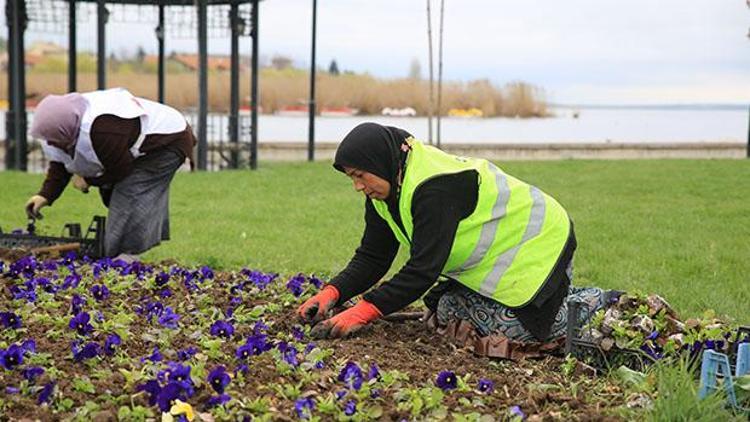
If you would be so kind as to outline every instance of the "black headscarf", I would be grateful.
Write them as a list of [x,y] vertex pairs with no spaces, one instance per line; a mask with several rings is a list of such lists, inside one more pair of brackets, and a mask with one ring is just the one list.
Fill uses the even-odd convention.
[[339,171],[344,172],[344,167],[350,167],[371,173],[388,181],[391,185],[390,195],[386,202],[391,203],[398,197],[399,171],[403,170],[409,150],[404,140],[412,136],[407,131],[394,127],[369,122],[358,125],[347,134],[338,147],[336,152],[333,166]]

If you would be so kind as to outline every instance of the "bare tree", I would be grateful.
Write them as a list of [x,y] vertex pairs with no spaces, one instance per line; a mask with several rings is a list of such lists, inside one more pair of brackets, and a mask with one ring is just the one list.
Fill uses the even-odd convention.
[[429,79],[429,90],[428,113],[428,142],[431,146],[433,142],[432,131],[432,123],[433,109],[434,95],[433,86],[434,82],[433,71],[433,50],[432,45],[431,12],[430,4],[432,0],[427,0],[427,13],[428,35]]
[[440,24],[439,31],[438,76],[437,110],[437,134],[436,139],[438,148],[441,148],[441,110],[442,88],[443,52],[443,40],[444,18],[444,0],[441,0],[440,7]]
[[413,80],[420,80],[421,78],[421,65],[418,59],[416,58],[415,58],[411,61],[410,65],[408,77]]

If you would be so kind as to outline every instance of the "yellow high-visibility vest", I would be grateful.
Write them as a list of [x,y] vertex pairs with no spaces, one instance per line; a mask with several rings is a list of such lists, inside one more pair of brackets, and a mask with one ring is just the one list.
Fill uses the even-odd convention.
[[558,202],[540,190],[509,175],[487,160],[454,156],[409,137],[411,149],[407,159],[398,206],[405,232],[400,229],[393,219],[384,200],[372,200],[375,210],[387,223],[400,243],[409,248],[413,232],[412,199],[415,192],[424,182],[438,176],[473,170],[479,173],[479,192],[475,210],[459,223],[450,254],[441,273],[456,280],[470,289],[510,307],[522,307],[532,300],[550,275],[562,253],[571,229],[570,217]]

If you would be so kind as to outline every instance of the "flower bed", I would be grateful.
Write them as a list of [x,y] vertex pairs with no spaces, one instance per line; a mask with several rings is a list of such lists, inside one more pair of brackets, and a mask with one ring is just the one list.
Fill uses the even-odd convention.
[[664,299],[656,295],[622,294],[608,307],[597,312],[587,324],[577,317],[579,304],[569,304],[569,352],[600,369],[613,368],[623,365],[639,370],[656,361],[667,358],[686,357],[693,361],[699,357],[703,350],[714,350],[728,355],[734,363],[738,343],[750,342],[750,328],[736,326],[719,318],[711,311],[706,311],[701,318],[690,318],[683,322]]
[[342,420],[451,418],[455,420],[487,420],[491,418],[594,417],[620,407],[627,400],[619,387],[604,380],[573,376],[560,370],[561,360],[553,358],[524,363],[494,362],[455,347],[423,329],[418,321],[396,322],[378,321],[353,339],[342,341],[311,341],[308,328],[298,324],[294,312],[299,303],[322,286],[321,278],[299,274],[290,277],[250,270],[216,272],[207,267],[186,268],[171,264],[149,265],[108,260],[79,260],[71,257],[42,261],[30,256],[11,262],[0,262],[0,279],[3,289],[0,301],[0,414],[8,418],[107,420],[142,420],[161,417],[165,420],[278,420],[301,419]]

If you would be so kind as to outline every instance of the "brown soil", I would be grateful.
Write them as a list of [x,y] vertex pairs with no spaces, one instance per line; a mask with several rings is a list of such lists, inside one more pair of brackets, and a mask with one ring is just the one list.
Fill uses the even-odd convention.
[[[495,383],[495,393],[485,396],[475,392],[450,392],[443,401],[450,411],[465,413],[474,411],[503,418],[510,406],[519,406],[531,420],[615,420],[626,399],[624,391],[606,380],[578,376],[566,377],[561,370],[562,359],[557,357],[519,362],[495,361],[474,356],[470,351],[455,346],[428,330],[418,321],[390,322],[379,320],[351,339],[315,341],[318,346],[334,349],[333,359],[329,359],[314,385],[305,385],[306,394],[319,396],[342,389],[342,384],[336,381],[337,373],[347,360],[356,361],[365,371],[373,361],[384,371],[396,370],[409,374],[410,380],[405,386],[416,387],[433,384],[440,370],[450,370],[461,376],[471,375],[469,385],[474,386],[481,377],[491,380]],[[37,406],[34,396],[16,394],[5,396],[6,412],[0,419],[38,418],[42,420],[55,420],[71,416],[76,409],[88,401],[95,401],[100,407],[97,419],[106,420],[116,414],[120,406],[134,404],[149,407],[144,393],[137,394],[133,387],[125,388],[125,378],[111,358],[95,360],[93,365],[72,361],[70,342],[72,335],[67,329],[62,338],[51,339],[46,335],[52,327],[46,324],[25,324],[19,339],[35,338],[38,352],[50,353],[62,376],[58,377],[56,399],[70,398],[75,404],[71,410],[54,413],[53,406]],[[293,402],[277,394],[274,385],[297,383],[300,379],[298,375],[279,375],[270,352],[251,359],[249,372],[244,386],[232,390],[233,397],[269,397],[276,412],[275,420],[295,419]],[[170,283],[174,296],[161,301],[167,306],[181,306],[180,333],[174,339],[169,350],[162,349],[166,361],[175,360],[174,352],[198,343],[189,337],[191,325],[198,321],[196,299],[180,284]],[[137,315],[129,329],[130,337],[121,349],[133,364],[151,353],[154,345],[141,337],[154,327],[142,317]],[[297,304],[292,304],[279,314],[264,316],[264,321],[271,326],[268,333],[270,338],[279,333],[288,333],[297,322],[294,310]],[[236,367],[235,348],[251,331],[251,326],[237,326],[234,339],[223,344],[221,350],[228,357],[220,362],[208,361],[206,369],[223,363],[231,373]],[[94,305],[107,316],[119,305],[134,310],[136,306],[143,303],[147,289],[131,289],[127,298],[114,298]],[[225,309],[230,298],[227,287],[239,276],[229,273],[217,273],[214,287],[209,293],[215,306]],[[379,403],[383,409],[382,420],[412,419],[408,413],[398,408],[392,392],[386,392]],[[19,371],[0,370],[0,389],[21,384]],[[4,293],[0,297],[0,311],[12,310],[19,302],[11,302],[7,289],[13,281],[0,276]],[[72,381],[87,375],[95,387],[96,395],[74,390]],[[66,299],[59,308],[49,313],[67,322],[70,318],[69,303]],[[468,408],[458,400],[465,398],[481,397],[485,406],[475,409]],[[205,386],[197,389],[191,403],[203,403],[211,392]],[[92,377],[94,369],[109,369],[109,376],[102,378]],[[250,308],[265,301],[246,298],[243,303]],[[104,333],[86,340],[104,344]],[[46,372],[35,384],[43,385],[51,379]],[[99,399],[107,391],[114,399]]]

